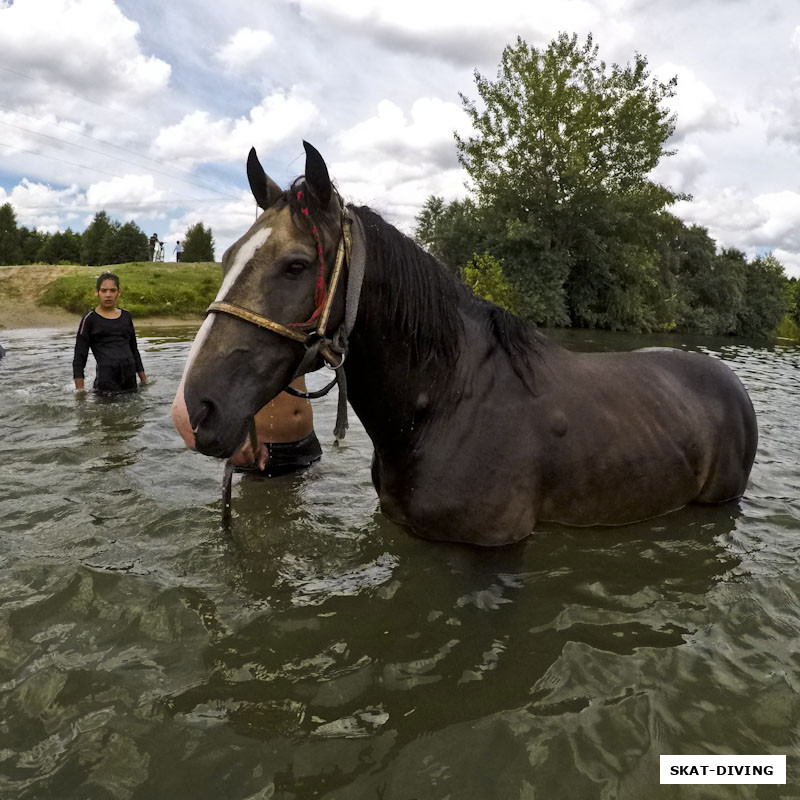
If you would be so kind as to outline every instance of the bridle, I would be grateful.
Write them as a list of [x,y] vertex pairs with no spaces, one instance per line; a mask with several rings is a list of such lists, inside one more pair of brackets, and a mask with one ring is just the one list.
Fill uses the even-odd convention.
[[[336,424],[334,430],[335,443],[344,438],[347,427],[347,396],[346,379],[343,367],[347,353],[349,336],[355,323],[364,270],[364,253],[363,232],[360,223],[341,202],[341,232],[329,286],[325,286],[325,263],[323,249],[317,228],[310,216],[303,192],[298,190],[297,197],[301,211],[309,220],[317,248],[319,261],[319,270],[315,292],[316,307],[310,318],[304,322],[283,324],[237,304],[222,300],[214,301],[208,306],[207,313],[222,313],[230,315],[304,345],[305,354],[293,377],[298,377],[316,369],[320,358],[325,366],[336,372],[333,380],[322,389],[314,392],[298,392],[289,385],[283,391],[303,399],[315,399],[326,395],[335,384],[340,385]],[[332,336],[327,331],[331,309],[340,285],[345,262],[348,268],[344,319]],[[354,225],[359,233],[354,253],[353,230]],[[251,437],[254,453],[257,446],[251,424]]]
[[[327,336],[327,327],[332,306],[334,302],[345,262],[350,266],[352,259],[352,219],[343,204],[341,218],[341,232],[329,288],[325,286],[324,274],[325,270],[324,253],[316,226],[310,219],[312,232],[317,246],[319,261],[319,271],[315,293],[316,308],[308,321],[285,324],[277,322],[237,304],[224,300],[211,302],[206,313],[225,313],[303,344],[306,351],[303,359],[296,372],[295,378],[313,369],[318,357],[322,358],[326,366],[336,371],[342,367],[346,356],[346,337],[350,331],[343,331],[342,325],[332,337]],[[303,204],[300,209],[305,216],[309,217],[307,205]],[[299,201],[303,202],[303,191],[298,191],[297,196]],[[337,382],[335,378],[327,388],[325,393]],[[290,394],[305,395],[291,390]]]

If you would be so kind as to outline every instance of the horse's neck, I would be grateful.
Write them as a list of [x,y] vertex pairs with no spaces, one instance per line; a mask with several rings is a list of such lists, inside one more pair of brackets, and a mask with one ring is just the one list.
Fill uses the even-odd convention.
[[348,396],[351,404],[377,449],[386,452],[400,452],[410,450],[424,428],[425,421],[436,411],[435,403],[442,387],[455,378],[432,363],[424,364],[409,363],[409,350],[401,338],[394,338],[392,330],[378,331],[358,330],[352,340],[345,367],[348,384]]
[[[437,351],[433,344],[423,358],[418,357],[416,344],[426,332],[420,330],[417,337],[400,324],[398,314],[380,308],[386,294],[378,287],[381,281],[391,280],[391,275],[370,273],[368,263],[361,296],[361,308],[368,307],[367,313],[359,313],[351,338],[345,367],[348,383],[348,395],[352,406],[379,451],[402,453],[413,451],[414,443],[424,431],[426,422],[441,409],[442,400],[457,390],[458,370],[451,353]],[[453,337],[462,335],[454,333],[449,340],[451,348],[463,346],[463,342],[452,342]]]

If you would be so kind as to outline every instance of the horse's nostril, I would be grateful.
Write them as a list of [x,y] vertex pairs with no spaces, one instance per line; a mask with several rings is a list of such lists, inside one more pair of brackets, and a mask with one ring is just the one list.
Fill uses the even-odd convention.
[[208,400],[202,402],[190,422],[192,426],[193,432],[197,433],[197,430],[202,424],[211,414],[213,410],[213,404]]

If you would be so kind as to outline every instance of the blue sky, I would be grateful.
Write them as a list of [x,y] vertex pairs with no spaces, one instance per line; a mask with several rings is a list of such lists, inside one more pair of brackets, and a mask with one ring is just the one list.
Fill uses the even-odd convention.
[[198,0],[0,0],[0,202],[12,201],[20,223],[45,230],[82,229],[99,209],[119,219],[134,219],[148,234],[156,232],[170,245],[198,220],[214,230],[218,255],[248,227],[256,212],[243,172],[247,152],[254,144],[268,173],[282,186],[303,169],[302,138],[311,141],[324,155],[342,194],[350,200],[371,205],[407,232],[427,196],[463,197],[466,177],[457,164],[453,130],[468,131],[457,93],[474,96],[473,69],[493,77],[503,47],[518,35],[542,47],[561,31],[593,34],[603,60],[622,63],[641,51],[659,77],[677,76],[675,156],[662,162],[654,177],[694,197],[674,209],[683,220],[705,225],[721,246],[737,246],[752,255],[773,250],[791,275],[800,275],[800,6],[769,0],[564,0],[558,3],[527,0],[474,4],[454,0],[390,2],[374,0],[226,0],[226,4]]

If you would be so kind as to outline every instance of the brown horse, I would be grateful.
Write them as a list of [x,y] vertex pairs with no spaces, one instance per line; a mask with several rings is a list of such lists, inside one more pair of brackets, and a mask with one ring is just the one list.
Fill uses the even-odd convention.
[[195,340],[185,373],[185,400],[200,452],[226,458],[243,443],[251,416],[299,375],[319,367],[324,359],[344,372],[349,400],[375,446],[372,473],[383,512],[422,537],[497,546],[524,538],[543,520],[575,526],[624,524],[664,514],[692,502],[723,503],[742,496],[756,452],[757,427],[752,404],[740,381],[724,363],[708,356],[666,348],[623,353],[585,354],[566,351],[508,312],[475,297],[435,259],[369,209],[342,205],[320,154],[306,142],[306,173],[285,192],[266,176],[252,150],[247,164],[251,188],[263,212],[249,231],[224,254],[224,284]]

